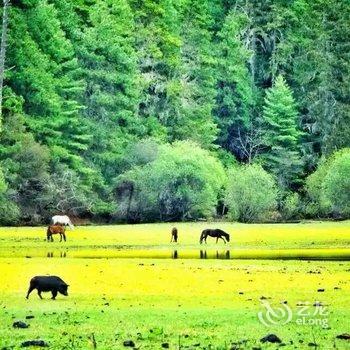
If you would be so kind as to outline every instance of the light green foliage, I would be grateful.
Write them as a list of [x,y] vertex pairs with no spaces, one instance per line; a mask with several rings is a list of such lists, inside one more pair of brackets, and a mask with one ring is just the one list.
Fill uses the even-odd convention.
[[349,190],[350,182],[349,178],[350,164],[350,152],[348,148],[335,153],[330,157],[322,162],[316,171],[307,178],[306,185],[307,191],[310,198],[309,209],[309,214],[314,215],[318,212],[324,215],[331,214],[337,216],[348,217],[350,213],[349,202]]
[[337,214],[343,215],[348,217],[350,214],[350,152],[348,149],[347,151],[335,158],[331,164],[328,172],[324,180],[324,194],[331,204],[333,212]]
[[268,220],[272,213],[272,211],[276,209],[277,191],[275,182],[272,176],[262,169],[262,167],[257,165],[248,165],[244,166],[236,167],[228,171],[228,182],[226,194],[226,203],[229,209],[228,215],[232,220],[236,220],[244,222],[261,221]]
[[306,206],[305,210],[307,215],[314,217],[314,216],[319,217],[326,216],[331,213],[331,205],[329,201],[325,196],[324,190],[323,186],[324,180],[328,172],[330,164],[330,160],[322,159],[316,171],[307,177],[305,186],[309,199]]
[[0,221],[5,224],[13,224],[18,222],[19,214],[20,216],[19,210],[17,206],[9,197],[8,187],[6,183],[4,175],[1,169],[0,170]]
[[282,218],[286,220],[289,220],[294,219],[298,217],[302,211],[300,197],[297,193],[288,193],[285,197],[282,202],[281,209]]
[[163,220],[182,220],[203,217],[210,217],[214,215],[219,193],[225,181],[225,173],[220,163],[207,151],[203,150],[191,142],[177,142],[172,145],[163,145],[159,146],[157,158],[143,166],[137,165],[118,179],[118,188],[122,192],[118,203],[123,218],[124,215],[136,221]]
[[7,187],[5,181],[4,176],[1,170],[0,171],[0,194],[4,193],[6,191]]
[[263,115],[266,128],[264,135],[264,142],[267,148],[262,156],[265,167],[275,175],[278,183],[281,188],[286,189],[297,183],[301,170],[301,162],[298,143],[301,133],[297,127],[297,110],[295,102],[290,89],[282,76],[278,76],[272,88],[267,91]]

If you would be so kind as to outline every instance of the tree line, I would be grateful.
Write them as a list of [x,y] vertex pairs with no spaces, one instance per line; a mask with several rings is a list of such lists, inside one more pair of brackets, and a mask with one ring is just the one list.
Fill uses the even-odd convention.
[[349,44],[350,40],[350,7],[346,2],[334,0],[97,0],[11,0],[6,20],[7,42],[2,93],[2,124],[0,136],[0,224],[39,224],[58,213],[104,222],[142,222],[188,220],[210,217],[224,217],[245,222],[325,217],[348,217],[350,213],[350,96]]

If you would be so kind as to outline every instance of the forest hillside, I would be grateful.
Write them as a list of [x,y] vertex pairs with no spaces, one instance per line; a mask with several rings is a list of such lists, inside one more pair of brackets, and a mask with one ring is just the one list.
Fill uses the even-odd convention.
[[309,218],[345,218],[350,216],[350,9],[348,1],[328,0],[11,0],[9,7],[0,140],[0,224],[41,224],[54,214],[64,213],[77,218],[107,222],[143,222],[189,220],[218,217],[247,222]]

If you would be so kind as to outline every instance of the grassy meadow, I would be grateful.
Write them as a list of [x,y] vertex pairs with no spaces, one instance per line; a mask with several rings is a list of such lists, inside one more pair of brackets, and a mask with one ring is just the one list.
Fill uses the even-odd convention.
[[[170,245],[170,224],[77,227],[74,231],[67,230],[67,242],[59,242],[58,236],[53,243],[45,242],[45,228],[0,228],[0,235],[0,348],[17,349],[25,340],[44,339],[51,349],[123,349],[125,340],[132,340],[137,349],[276,349],[278,344],[262,344],[259,339],[271,332],[279,336],[287,349],[309,349],[315,343],[319,349],[350,349],[350,341],[337,339],[337,335],[350,332],[350,262],[350,222],[316,222],[310,223],[275,225],[252,225],[221,223],[195,223],[177,224],[179,231],[179,243]],[[34,291],[27,301],[25,296],[31,276],[47,274],[57,275],[70,285],[68,298],[58,294],[57,300],[51,301],[49,293],[44,293],[44,300],[40,300]],[[262,303],[267,301],[277,310],[287,304],[293,312],[293,319],[285,325],[281,322],[265,325],[260,322],[257,315],[264,310]],[[198,243],[201,230],[207,227],[220,227],[231,234],[231,241],[227,245],[209,238],[207,246]],[[28,329],[13,329],[12,323],[20,320],[30,324]],[[302,324],[297,324],[302,306],[308,313]],[[313,315],[319,305],[328,312],[323,315]],[[27,320],[25,316],[35,316]]]

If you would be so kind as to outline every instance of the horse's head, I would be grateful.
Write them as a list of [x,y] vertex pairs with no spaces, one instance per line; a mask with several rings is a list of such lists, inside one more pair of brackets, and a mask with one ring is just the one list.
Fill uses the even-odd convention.
[[199,244],[200,243],[201,245],[203,241],[207,236],[207,232],[208,230],[206,229],[204,230],[203,230],[200,236]]
[[231,241],[230,240],[230,235],[228,234],[227,233],[226,238],[227,242]]

